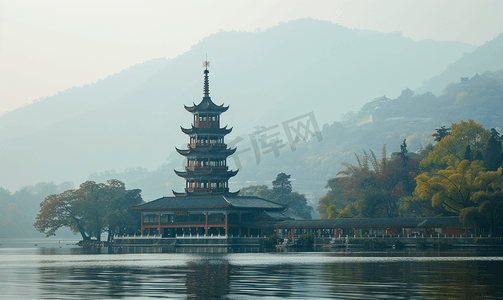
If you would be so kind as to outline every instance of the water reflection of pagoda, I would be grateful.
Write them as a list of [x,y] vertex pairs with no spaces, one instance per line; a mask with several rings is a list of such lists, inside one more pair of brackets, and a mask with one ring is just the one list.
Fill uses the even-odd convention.
[[209,70],[207,69],[208,63],[205,61],[206,67],[204,71],[204,91],[201,103],[189,107],[185,106],[186,110],[193,114],[193,123],[190,129],[182,128],[182,132],[188,135],[190,139],[187,150],[176,149],[178,153],[186,157],[187,164],[184,171],[175,171],[176,174],[186,180],[185,193],[179,193],[173,192],[176,197],[186,196],[209,195],[237,195],[238,192],[233,193],[229,193],[228,180],[237,174],[237,171],[229,171],[226,162],[227,157],[233,154],[237,150],[228,148],[224,141],[224,137],[233,130],[231,128],[227,130],[227,126],[220,128],[220,115],[229,109],[227,107],[215,105],[212,101],[209,94]]
[[237,171],[229,170],[226,161],[228,156],[232,155],[236,150],[228,148],[224,141],[224,137],[232,131],[225,126],[220,128],[221,114],[227,111],[228,107],[214,104],[210,98],[209,87],[209,63],[205,61],[203,97],[201,102],[184,108],[193,115],[193,124],[187,129],[182,127],[182,132],[189,136],[189,143],[184,150],[176,149],[176,151],[187,159],[185,170],[174,172],[186,180],[185,192],[177,192],[173,191],[174,197],[164,197],[132,208],[141,211],[141,229],[142,235],[147,234],[165,237],[188,236],[226,235],[239,236],[252,236],[262,235],[266,226],[270,226],[274,223],[289,218],[282,213],[287,207],[258,197],[250,197],[238,196],[238,192],[229,192],[228,180],[236,175]]

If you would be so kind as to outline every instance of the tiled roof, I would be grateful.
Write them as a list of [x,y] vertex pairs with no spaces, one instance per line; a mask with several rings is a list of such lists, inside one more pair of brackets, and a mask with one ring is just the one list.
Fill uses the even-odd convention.
[[188,157],[198,156],[202,154],[206,156],[207,157],[218,157],[225,158],[235,153],[235,152],[237,148],[230,148],[218,149],[218,147],[214,147],[212,145],[208,146],[186,149],[179,149],[175,147],[175,150],[180,154],[184,156],[190,156]]
[[202,101],[197,105],[194,102],[193,106],[189,107],[188,106],[184,106],[186,110],[190,112],[205,111],[213,111],[221,113],[227,111],[229,106],[225,107],[223,105],[217,105],[213,103],[210,97],[203,97]]
[[282,210],[286,208],[285,206],[258,197],[248,196],[236,196],[232,197],[224,197],[230,202],[233,207],[240,208],[262,208],[267,209]]
[[213,134],[221,134],[226,135],[232,131],[232,128],[228,129],[227,128],[227,124],[225,127],[221,128],[205,128],[195,127],[192,125],[190,129],[185,128],[181,127],[182,132],[186,134],[206,134],[204,135]]
[[279,221],[288,219],[282,212],[276,211],[265,211],[263,212],[254,219],[257,220],[261,220],[265,218],[265,219],[270,220]]
[[160,210],[179,209],[223,208],[252,209],[275,210],[283,210],[285,207],[270,201],[256,197],[226,196],[218,195],[218,196],[170,197],[165,197],[133,207],[133,209],[144,210],[152,210],[156,209]]
[[297,215],[293,209],[289,208],[287,208],[282,214],[286,216],[288,219],[299,220],[303,220],[305,219]]

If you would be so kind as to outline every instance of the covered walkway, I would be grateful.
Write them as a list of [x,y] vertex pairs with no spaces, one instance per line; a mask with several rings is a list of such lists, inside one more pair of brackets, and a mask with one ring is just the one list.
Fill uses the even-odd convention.
[[384,237],[388,236],[405,237],[439,237],[443,236],[464,237],[477,237],[477,228],[474,226],[465,226],[459,221],[457,217],[422,217],[420,218],[393,218],[371,219],[361,219],[353,218],[349,219],[319,220],[287,220],[276,223],[274,227],[278,236],[284,238],[293,238],[301,234],[313,233],[319,237],[343,237],[347,236],[356,237]]

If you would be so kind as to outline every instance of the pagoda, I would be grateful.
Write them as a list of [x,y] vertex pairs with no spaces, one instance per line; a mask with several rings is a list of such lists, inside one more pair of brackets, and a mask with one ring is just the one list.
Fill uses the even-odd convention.
[[232,155],[237,149],[227,148],[223,138],[232,131],[232,128],[220,127],[220,115],[228,110],[228,106],[218,105],[212,102],[209,90],[209,61],[204,61],[203,66],[205,67],[204,76],[203,97],[201,102],[197,106],[194,102],[190,107],[184,105],[184,108],[193,115],[193,122],[188,129],[181,127],[182,132],[189,136],[188,149],[184,150],[175,148],[177,152],[186,158],[186,165],[184,171],[175,171],[176,174],[186,180],[185,192],[181,193],[173,192],[176,197],[217,195],[222,195],[235,196],[239,192],[229,192],[228,182],[230,178],[236,175],[238,171],[229,170],[226,162],[228,156]]
[[[184,108],[193,115],[193,122],[190,128],[181,128],[182,132],[189,136],[189,142],[186,149],[179,149],[175,148],[178,153],[185,157],[187,162],[183,171],[174,170],[177,175],[185,179],[186,183],[184,192],[177,192],[173,191],[174,197],[163,197],[131,208],[141,212],[141,234],[161,236],[168,238],[174,238],[182,236],[249,236],[263,235],[264,228],[270,225],[270,220],[282,220],[290,218],[281,213],[288,207],[254,196],[239,196],[237,192],[229,192],[228,180],[238,172],[229,169],[226,162],[228,157],[237,150],[228,148],[224,141],[224,137],[231,132],[232,128],[220,127],[220,115],[228,110],[227,106],[213,104],[209,92],[209,63],[205,61],[203,97],[201,102]],[[264,223],[264,218],[269,221]]]

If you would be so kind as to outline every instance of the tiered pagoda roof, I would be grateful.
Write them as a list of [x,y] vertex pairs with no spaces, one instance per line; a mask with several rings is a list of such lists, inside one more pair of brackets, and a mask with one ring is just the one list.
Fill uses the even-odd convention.
[[210,97],[203,97],[203,99],[197,106],[194,102],[193,104],[194,105],[189,107],[184,105],[185,109],[190,112],[194,112],[209,111],[222,113],[228,110],[229,107],[224,107],[223,104],[219,106],[215,104],[212,102]]
[[197,148],[182,149],[179,149],[175,147],[175,149],[180,155],[188,157],[193,156],[197,156],[203,154],[208,156],[209,157],[213,158],[213,157],[217,158],[218,157],[225,158],[233,154],[234,154],[237,149],[238,148],[227,148],[217,152],[212,150],[213,146],[211,146],[205,149]]
[[206,128],[196,127],[192,124],[190,129],[188,129],[181,127],[182,132],[188,135],[205,134],[215,134],[224,135],[229,134],[232,130],[232,128],[227,129],[227,125],[222,128]]

